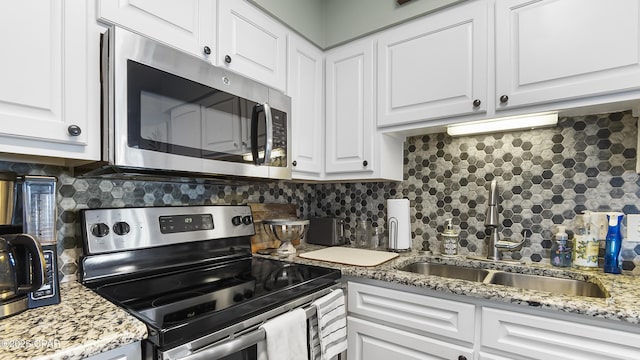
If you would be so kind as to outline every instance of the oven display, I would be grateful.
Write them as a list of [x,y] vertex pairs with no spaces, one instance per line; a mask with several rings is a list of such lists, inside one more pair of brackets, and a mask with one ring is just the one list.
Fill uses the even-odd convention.
[[211,214],[196,214],[194,215],[184,215],[162,216],[159,217],[160,231],[164,234],[205,230],[210,230],[214,229],[213,219]]

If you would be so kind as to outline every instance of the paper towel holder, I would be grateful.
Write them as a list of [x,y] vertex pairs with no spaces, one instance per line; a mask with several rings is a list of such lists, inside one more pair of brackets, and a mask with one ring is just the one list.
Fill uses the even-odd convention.
[[392,216],[389,220],[389,250],[396,252],[400,252],[409,251],[410,249],[411,248],[403,249],[399,249],[398,246],[398,219]]
[[[408,205],[410,199],[405,198],[401,199],[389,199],[386,201],[396,201],[401,200],[406,201],[406,225],[400,224],[400,220],[403,216],[398,217],[394,216],[389,216],[388,218],[389,230],[389,238],[388,247],[390,251],[397,252],[403,252],[411,250],[411,236],[409,218],[409,210]],[[404,235],[408,235],[407,244],[403,243],[405,239],[401,239],[401,235],[404,238]],[[401,231],[400,228],[402,226],[406,226],[407,228]],[[389,215],[389,208],[389,204],[387,209],[388,215]]]

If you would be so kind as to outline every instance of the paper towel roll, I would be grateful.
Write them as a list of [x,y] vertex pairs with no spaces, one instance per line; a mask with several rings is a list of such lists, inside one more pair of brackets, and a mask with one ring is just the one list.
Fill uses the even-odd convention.
[[389,235],[389,248],[396,251],[409,250],[411,247],[411,229],[410,218],[409,199],[387,199],[387,216]]

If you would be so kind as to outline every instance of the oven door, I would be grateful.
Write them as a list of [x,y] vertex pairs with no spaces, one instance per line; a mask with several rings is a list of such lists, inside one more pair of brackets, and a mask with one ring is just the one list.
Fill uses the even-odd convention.
[[288,160],[290,99],[261,84],[216,67],[195,57],[119,28],[112,28],[109,35],[109,88],[107,92],[111,113],[109,130],[113,135],[113,164],[117,166],[225,175],[288,179],[292,176]]
[[308,318],[315,315],[315,308],[310,304],[315,300],[342,286],[335,284],[331,286],[306,295],[276,308],[212,334],[206,335],[189,343],[164,351],[158,351],[155,358],[159,360],[212,360],[216,359],[235,360],[250,360],[266,358],[265,347],[265,331],[259,327],[266,321],[279,315],[297,308],[304,308]]

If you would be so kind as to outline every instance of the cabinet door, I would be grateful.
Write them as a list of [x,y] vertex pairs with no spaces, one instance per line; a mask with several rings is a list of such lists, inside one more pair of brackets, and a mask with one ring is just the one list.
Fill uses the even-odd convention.
[[286,84],[286,28],[244,0],[218,0],[218,64],[234,71],[281,90],[285,90]]
[[374,94],[374,73],[373,58],[375,42],[370,39],[363,39],[332,50],[326,54],[325,60],[326,80],[326,154],[325,173],[356,172],[369,173],[374,171],[373,147],[375,133],[373,104]]
[[386,126],[486,111],[487,77],[487,2],[473,2],[451,8],[392,29],[382,33],[378,41],[378,126]]
[[[115,24],[167,44],[176,48],[209,60],[215,59],[213,52],[215,48],[215,0],[182,0],[178,2],[174,0],[100,0],[98,7],[98,19],[110,23]],[[210,54],[206,53],[205,46],[209,48]]]
[[321,176],[323,167],[324,139],[324,119],[323,86],[324,82],[323,63],[323,51],[298,36],[289,36],[289,43],[288,92],[292,102],[291,122],[292,130],[292,148],[293,174],[295,178],[310,176]]
[[410,360],[447,359],[473,360],[473,349],[425,337],[386,326],[349,316],[347,321],[348,343],[347,356],[349,360]]
[[593,326],[490,308],[482,308],[482,321],[481,342],[482,346],[514,354],[521,354],[532,359],[564,359],[571,360],[636,359],[640,359],[640,335],[622,331]]
[[99,122],[99,69],[98,64],[99,32],[94,19],[89,19],[90,12],[95,10],[91,2],[80,0],[57,0],[43,2],[21,1],[0,1],[0,34],[3,54],[0,58],[0,124],[0,152],[89,160],[98,160],[100,143]]
[[521,0],[497,0],[496,7],[496,93],[497,108],[508,108],[575,98],[626,91],[640,88],[640,3],[636,0],[603,1],[595,0],[545,0],[541,1]]

